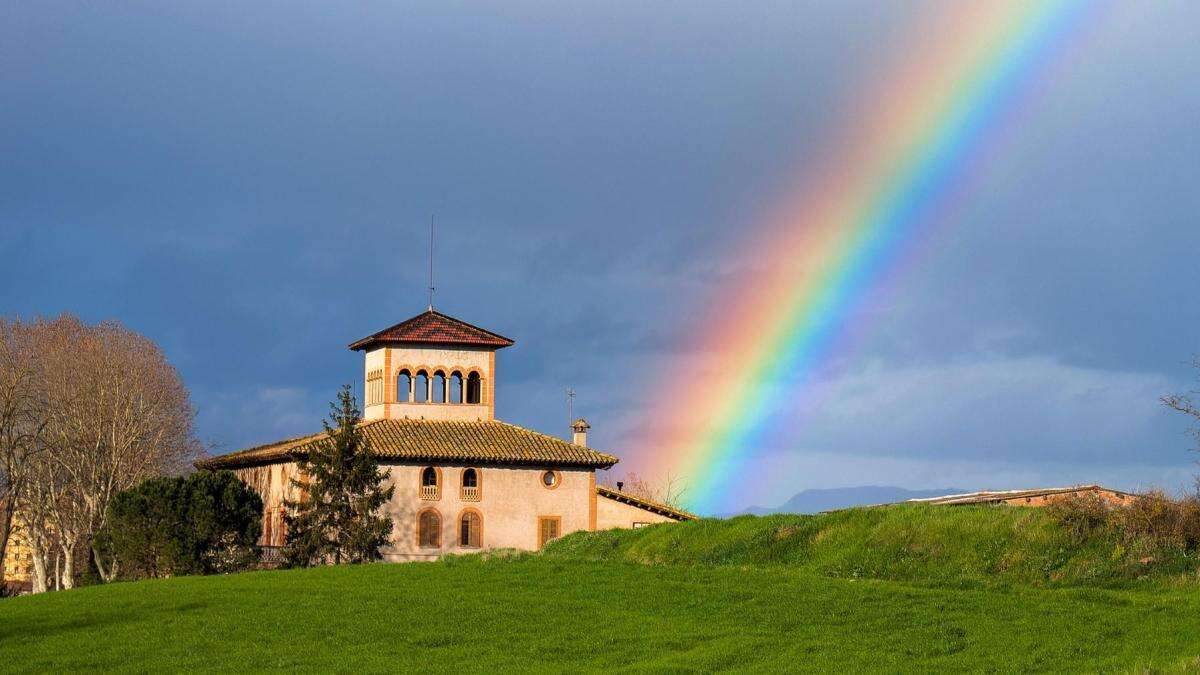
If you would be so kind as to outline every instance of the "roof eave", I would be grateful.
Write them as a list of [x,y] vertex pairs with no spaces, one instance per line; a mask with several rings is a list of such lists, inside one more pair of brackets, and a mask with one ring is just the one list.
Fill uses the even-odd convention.
[[641,509],[680,521],[699,520],[699,516],[680,509],[648,500],[605,486],[596,486],[597,494]]
[[348,349],[352,351],[361,351],[375,345],[415,345],[461,347],[465,346],[485,348],[495,351],[512,346],[516,343],[508,339],[504,342],[489,343],[481,341],[465,341],[455,342],[443,340],[398,339],[385,337],[369,336],[348,345]]
[[[382,456],[376,458],[379,464],[453,463],[459,463],[477,466],[497,465],[506,466],[576,468],[598,470],[607,470],[619,462],[618,458],[606,455],[603,461],[524,460],[520,459],[482,458],[474,458],[466,457],[458,458],[431,456],[397,457]],[[300,451],[291,451],[275,455],[242,458],[238,457],[223,458],[219,456],[197,461],[193,465],[200,470],[230,470],[297,461],[307,453]]]
[[[438,311],[431,307],[424,312],[392,326],[376,332],[349,345],[350,350],[357,351],[377,342],[397,344],[446,344],[479,346],[499,349],[514,345],[515,341],[500,334]],[[463,326],[487,337],[487,339],[457,341],[389,338],[385,334],[407,324],[427,315],[432,315]]]

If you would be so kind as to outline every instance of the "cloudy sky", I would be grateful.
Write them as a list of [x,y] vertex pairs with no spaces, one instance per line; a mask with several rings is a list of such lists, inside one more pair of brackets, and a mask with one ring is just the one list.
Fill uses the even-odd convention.
[[[361,358],[344,345],[424,309],[428,216],[438,214],[438,309],[517,339],[501,356],[496,409],[503,420],[566,435],[565,387],[578,391],[577,409],[593,422],[593,443],[625,457],[620,473],[647,465],[636,431],[645,427],[646,402],[695,383],[672,381],[669,365],[724,288],[754,268],[735,254],[759,226],[763,210],[799,187],[793,181],[825,160],[819,150],[860,90],[894,64],[897,36],[921,31],[943,2],[793,1],[772,3],[184,3],[6,3],[0,14],[0,313],[115,318],[160,343],[192,391],[201,436],[217,453],[314,430],[341,382],[362,386]],[[879,484],[913,487],[1007,488],[1097,481],[1124,488],[1185,486],[1195,470],[1185,421],[1162,408],[1157,397],[1194,386],[1187,360],[1200,351],[1200,161],[1200,4],[1115,3],[1105,9],[988,161],[967,198],[876,303],[869,330],[828,374],[797,428],[749,464],[756,503],[778,503],[803,488]],[[930,27],[928,41],[950,38]]]

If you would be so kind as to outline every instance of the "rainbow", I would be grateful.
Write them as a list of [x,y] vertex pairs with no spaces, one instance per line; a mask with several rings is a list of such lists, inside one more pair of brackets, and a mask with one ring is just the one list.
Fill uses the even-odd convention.
[[686,504],[700,513],[712,513],[748,496],[740,486],[762,484],[743,475],[746,465],[762,447],[764,436],[783,423],[796,425],[794,415],[782,420],[780,401],[797,400],[850,338],[859,333],[863,303],[896,275],[921,240],[946,219],[1008,126],[1029,106],[1023,106],[1097,6],[1085,0],[1004,1],[996,2],[951,2],[947,12],[922,23],[922,33],[854,109],[871,111],[844,128],[799,191],[753,232],[748,247],[737,260],[748,261],[754,268],[707,305],[715,308],[692,333],[703,336],[684,351],[698,356],[689,373],[672,372],[668,381],[689,383],[674,393],[668,410],[653,409],[643,428],[638,455],[648,463],[648,475],[680,477],[687,486]]

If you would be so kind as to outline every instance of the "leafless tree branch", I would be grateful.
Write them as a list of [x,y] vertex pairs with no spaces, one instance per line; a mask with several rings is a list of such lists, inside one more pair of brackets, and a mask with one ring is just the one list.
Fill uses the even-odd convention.
[[[47,588],[50,558],[58,559],[55,585],[72,588],[80,566],[90,552],[94,535],[104,524],[109,502],[117,492],[132,487],[148,477],[182,472],[202,450],[194,435],[194,413],[182,381],[154,343],[112,321],[90,326],[69,315],[52,320],[39,320],[22,325],[29,333],[36,366],[32,380],[37,402],[35,417],[38,433],[25,468],[26,476],[16,506],[34,554],[35,590]],[[102,577],[112,576],[98,558],[96,563]]]

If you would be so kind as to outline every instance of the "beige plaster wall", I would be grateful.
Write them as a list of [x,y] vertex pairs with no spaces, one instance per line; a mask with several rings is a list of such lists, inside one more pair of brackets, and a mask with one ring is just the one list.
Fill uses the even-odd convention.
[[[447,553],[476,552],[481,549],[464,549],[459,546],[459,520],[465,509],[474,508],[482,518],[482,549],[501,548],[536,550],[538,543],[538,518],[543,516],[561,517],[561,535],[592,528],[593,509],[599,501],[595,494],[594,472],[586,469],[557,469],[560,479],[556,488],[548,489],[541,484],[543,468],[518,468],[459,464],[434,466],[441,470],[441,488],[439,500],[422,500],[419,495],[420,475],[426,464],[402,464],[384,466],[395,489],[392,501],[383,507],[393,520],[392,545],[384,549],[385,560],[393,562],[412,560],[431,560]],[[295,463],[286,463],[236,470],[239,478],[258,491],[264,502],[263,546],[281,546],[284,542],[282,519],[284,498],[296,499],[297,491],[287,484],[296,474]],[[431,549],[418,547],[417,515],[426,508],[434,508],[442,518],[442,547]],[[481,496],[478,502],[462,501],[460,491],[462,471],[469,466],[475,467],[480,477]]]
[[1085,495],[1094,495],[1107,505],[1114,506],[1128,505],[1134,499],[1117,492],[1101,488],[1082,488],[1074,491],[1026,497],[1019,497],[1003,500],[1005,504],[1021,506],[1042,507],[1068,499],[1075,498]]
[[3,562],[3,578],[5,582],[25,583],[31,579],[32,571],[32,550],[27,544],[23,527],[18,516],[14,518]]
[[297,476],[298,471],[294,462],[239,469],[234,472],[239,479],[258,492],[264,503],[263,530],[259,544],[266,546],[282,546],[284,542],[284,529],[283,516],[285,499],[295,500],[298,496],[298,490],[290,485],[291,479]]
[[383,406],[374,406],[380,414],[380,418],[393,419],[420,419],[466,421],[483,421],[491,419],[491,408],[486,405],[419,403],[394,403]]
[[[480,513],[482,520],[482,548],[508,548],[536,550],[538,543],[538,517],[543,516],[561,517],[561,534],[589,529],[594,491],[594,474],[591,470],[559,469],[560,483],[553,489],[544,488],[540,480],[545,469],[475,466],[481,477],[481,499],[477,502],[462,502],[460,492],[462,471],[469,465],[441,465],[442,487],[440,499],[436,501],[421,500],[419,496],[420,474],[425,465],[394,465],[389,468],[395,491],[392,501],[385,507],[394,519],[393,546],[385,550],[385,559],[392,561],[432,559],[444,554],[474,552],[479,549],[464,549],[459,546],[459,520],[464,509],[473,508]],[[417,522],[419,513],[426,508],[435,508],[442,518],[442,546],[436,550],[418,547]]]
[[617,528],[632,528],[637,523],[651,524],[665,522],[674,522],[671,518],[620,502],[604,496],[599,496],[597,500],[597,508],[596,529],[601,530]]

